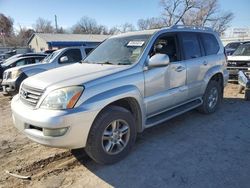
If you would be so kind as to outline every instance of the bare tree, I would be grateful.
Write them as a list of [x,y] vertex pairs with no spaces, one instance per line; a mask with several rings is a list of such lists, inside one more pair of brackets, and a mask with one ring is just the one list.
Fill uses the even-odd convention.
[[212,28],[216,31],[221,34],[228,28],[233,18],[233,13],[231,12],[224,12],[219,9],[219,7],[218,0],[209,0],[203,1],[205,0],[200,0],[198,1],[196,9],[193,9],[188,12],[182,18],[182,20],[183,24],[188,25],[207,26]]
[[95,19],[84,16],[74,25],[72,29],[73,33],[78,34],[107,34],[108,32],[107,28],[106,27],[102,25],[98,25]]
[[35,32],[44,33],[53,33],[55,30],[53,26],[52,25],[51,21],[46,20],[42,18],[38,18],[36,21],[36,22],[33,26],[33,27],[35,31]]
[[229,27],[232,20],[234,16],[232,12],[228,12],[226,13],[225,13],[216,20],[215,20],[210,24],[212,24],[211,27],[220,34],[222,35]]
[[182,19],[185,14],[191,9],[196,7],[198,3],[196,0],[161,0],[160,3],[163,9],[162,16],[165,22],[165,25],[168,26],[175,25],[179,23]]
[[112,35],[121,33],[120,28],[119,30],[118,26],[114,26],[110,28],[108,32],[108,34]]
[[139,29],[146,29],[157,28],[175,25],[180,24],[188,25],[205,26],[211,27],[215,30],[221,34],[228,28],[233,18],[233,12],[223,12],[219,7],[218,0],[160,0],[160,6],[162,7],[163,11],[160,17],[144,19],[140,19],[137,24]]
[[122,24],[120,27],[120,30],[122,33],[132,31],[136,30],[135,29],[134,25],[129,23],[124,23],[126,24]]
[[57,33],[62,33],[60,34],[66,33],[66,32],[63,27],[61,27],[57,29]]
[[4,15],[5,14],[0,13],[0,32],[7,37],[10,37],[13,33],[13,19]]
[[139,30],[154,29],[160,28],[165,26],[164,20],[161,18],[155,17],[151,17],[153,18],[143,19],[139,19],[137,23],[137,25]]

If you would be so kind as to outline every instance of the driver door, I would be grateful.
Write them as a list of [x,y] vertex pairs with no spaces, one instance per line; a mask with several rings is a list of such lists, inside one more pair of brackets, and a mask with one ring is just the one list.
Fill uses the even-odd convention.
[[187,100],[186,72],[186,65],[184,61],[181,61],[181,56],[180,51],[178,45],[178,39],[177,35],[172,34],[168,34],[159,37],[156,41],[149,54],[149,58],[158,53],[166,54],[170,57],[170,62],[167,66],[161,67],[154,67],[144,71],[145,87],[145,100],[147,116],[148,117],[158,114]]

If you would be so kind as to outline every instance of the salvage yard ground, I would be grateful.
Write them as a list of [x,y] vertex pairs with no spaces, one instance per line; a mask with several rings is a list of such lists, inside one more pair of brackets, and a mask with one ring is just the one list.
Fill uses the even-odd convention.
[[[67,150],[44,147],[29,140],[15,129],[11,119],[10,102],[10,98],[0,94],[0,187],[113,187],[198,187],[233,187],[249,187],[250,183],[250,102],[244,101],[242,94],[237,94],[237,85],[229,84],[225,90],[224,101],[222,106],[219,111],[211,115],[204,115],[200,114],[194,110],[164,123],[158,126],[145,130],[142,134],[138,135],[136,144],[129,156],[120,162],[109,166],[98,165],[89,158],[86,155],[82,150],[71,151]],[[5,169],[16,174],[31,176],[31,180],[22,180],[12,177],[5,173]]]

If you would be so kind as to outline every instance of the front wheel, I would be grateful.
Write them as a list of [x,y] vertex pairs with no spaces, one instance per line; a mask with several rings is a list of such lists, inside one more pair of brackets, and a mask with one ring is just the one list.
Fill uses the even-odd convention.
[[212,80],[209,82],[204,95],[203,98],[203,104],[197,109],[201,112],[205,114],[209,114],[215,112],[220,105],[223,97],[222,90],[220,83],[216,81]]
[[94,122],[91,128],[87,142],[86,148],[85,149],[87,154],[94,160],[98,163],[103,164],[111,164],[117,162],[123,158],[127,155],[134,144],[136,137],[136,127],[134,118],[132,114],[127,110],[121,107],[115,106],[109,106],[105,110],[99,114],[97,118]]

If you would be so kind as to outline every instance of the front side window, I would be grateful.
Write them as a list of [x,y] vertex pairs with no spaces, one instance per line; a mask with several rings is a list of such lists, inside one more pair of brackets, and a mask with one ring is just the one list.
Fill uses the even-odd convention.
[[117,37],[111,38],[105,41],[101,44],[94,50],[90,53],[84,61],[86,63],[103,64],[124,65],[130,65],[136,63],[141,55],[145,47],[146,46],[151,35],[136,35],[132,36],[127,36]]
[[16,62],[16,66],[20,66],[28,64],[27,63],[26,59],[21,59],[23,60],[20,60]]
[[196,33],[183,33],[182,36],[182,42],[184,51],[185,59],[187,60],[189,59],[201,57],[201,51],[197,35]]
[[237,49],[233,54],[233,56],[250,56],[250,43],[246,44],[244,44],[240,45]]
[[87,56],[93,49],[94,48],[85,48],[85,52]]
[[150,58],[151,57],[156,54],[165,54],[169,56],[170,62],[174,62],[178,60],[177,56],[176,37],[174,36],[162,36],[158,38],[154,44],[149,54]]
[[61,57],[67,56],[68,60],[69,61],[63,63],[74,63],[78,62],[82,60],[81,51],[78,49],[70,49],[68,50],[61,55]]

